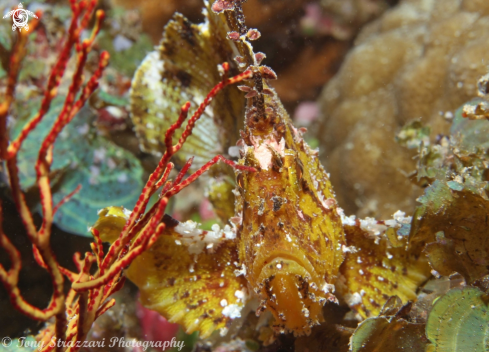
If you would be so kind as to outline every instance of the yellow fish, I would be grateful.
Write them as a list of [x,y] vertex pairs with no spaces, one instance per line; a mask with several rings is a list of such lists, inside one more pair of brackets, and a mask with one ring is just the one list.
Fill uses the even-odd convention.
[[[197,26],[178,15],[166,26],[163,43],[157,52],[151,53],[136,75],[133,85],[133,113],[141,113],[139,135],[146,134],[152,138],[144,146],[157,148],[162,145],[152,131],[144,132],[141,126],[150,121],[157,124],[157,109],[152,104],[156,98],[146,99],[152,88],[151,77],[170,79],[171,71],[176,77],[178,89],[187,94],[186,87],[190,87],[196,100],[199,95],[194,84],[199,79],[207,85],[217,83],[219,76],[213,72],[205,73],[208,80],[203,79],[203,70],[233,53],[239,69],[251,70],[254,77],[238,89],[246,92],[245,99],[237,97],[236,88],[225,93],[239,102],[218,100],[206,111],[202,127],[211,122],[233,126],[230,121],[238,112],[244,116],[244,127],[233,151],[239,158],[238,164],[256,168],[256,172],[236,171],[235,214],[223,228],[216,224],[211,231],[203,231],[193,221],[179,222],[166,216],[167,229],[151,248],[136,259],[125,274],[140,288],[142,304],[159,312],[171,322],[182,324],[188,333],[198,331],[203,339],[217,329],[225,333],[234,319],[239,318],[246,303],[254,298],[258,298],[257,316],[268,310],[273,316],[272,326],[277,333],[309,334],[312,327],[323,322],[322,309],[326,302],[346,303],[363,318],[378,314],[382,306],[390,296],[397,295],[404,302],[416,299],[416,288],[430,276],[430,269],[425,257],[410,249],[405,232],[411,220],[399,212],[389,221],[361,220],[345,216],[337,204],[328,175],[319,162],[317,151],[310,148],[302,137],[304,130],[295,128],[269,81],[277,77],[272,69],[261,64],[265,54],[254,52],[250,42],[260,37],[258,30],[245,28],[240,6],[229,0],[218,0],[208,9],[205,23]],[[118,228],[124,225],[125,214],[119,207],[101,211],[99,220],[94,226],[105,240],[112,240]],[[206,147],[198,150],[201,158],[224,146],[232,146],[231,135],[221,144],[216,136],[207,139],[205,127],[194,131],[194,145],[182,151],[185,158],[201,144]],[[168,103],[158,102],[164,109],[164,127],[170,123]],[[163,91],[167,89],[161,79],[154,86]],[[147,63],[163,60],[158,69]],[[191,72],[178,73],[187,67]],[[226,32],[230,40],[223,38]]]

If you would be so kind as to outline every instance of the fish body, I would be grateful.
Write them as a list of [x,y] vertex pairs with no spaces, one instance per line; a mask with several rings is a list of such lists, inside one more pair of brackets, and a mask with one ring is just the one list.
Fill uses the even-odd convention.
[[[206,22],[196,26],[178,14],[166,27],[161,46],[145,60],[136,74],[132,86],[132,113],[142,145],[156,154],[161,153],[163,131],[170,126],[179,101],[167,102],[164,97],[187,98],[195,107],[205,98],[207,88],[223,79],[217,74],[207,72],[211,67],[231,58],[237,64],[231,66],[232,75],[247,70],[254,72],[245,85],[226,87],[205,110],[188,140],[189,146],[180,150],[179,159],[185,160],[197,154],[196,168],[213,157],[216,151],[226,150],[234,141],[239,152],[237,164],[253,167],[255,172],[236,171],[236,188],[224,187],[209,192],[209,199],[221,214],[229,214],[233,204],[218,204],[234,201],[235,215],[205,232],[193,221],[180,222],[166,218],[166,229],[150,249],[135,259],[126,272],[126,276],[140,288],[142,305],[159,312],[171,322],[180,323],[188,333],[199,331],[202,338],[209,337],[216,329],[225,335],[235,319],[244,318],[246,304],[258,299],[257,316],[269,311],[273,317],[269,323],[277,333],[292,333],[297,336],[309,334],[312,327],[323,322],[323,306],[328,302],[346,304],[356,311],[358,319],[377,315],[389,297],[396,295],[404,302],[416,299],[416,290],[431,274],[426,258],[418,248],[409,247],[407,233],[411,218],[399,213],[391,220],[381,221],[344,216],[342,209],[337,205],[328,174],[319,162],[318,151],[310,148],[302,136],[305,131],[294,126],[270,83],[276,76],[272,69],[261,64],[265,54],[254,52],[250,42],[260,36],[258,31],[244,27],[238,3],[231,0],[217,0],[212,7],[207,5]],[[109,239],[123,227],[125,212],[121,210],[113,211],[101,211],[99,220],[94,226],[103,239]],[[226,188],[230,194],[219,195]],[[216,136],[218,130],[228,134]],[[216,7],[219,14],[211,12]]]
[[275,317],[277,331],[308,332],[312,326],[322,321],[321,309],[327,299],[336,301],[333,292],[340,265],[345,260],[341,248],[346,243],[340,217],[336,211],[336,204],[329,179],[319,162],[316,151],[311,149],[302,138],[303,131],[294,127],[274,91],[270,95],[264,95],[264,114],[254,110],[255,102],[250,97],[246,127],[239,143],[242,156],[240,163],[254,167],[259,171],[252,173],[238,173],[237,178],[237,217],[240,222],[237,239],[240,262],[246,269],[248,283],[260,299],[259,313],[269,309]]

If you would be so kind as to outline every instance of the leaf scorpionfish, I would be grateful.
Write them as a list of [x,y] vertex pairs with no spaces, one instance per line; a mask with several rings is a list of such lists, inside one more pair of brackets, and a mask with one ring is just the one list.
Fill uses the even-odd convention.
[[[324,304],[347,304],[356,312],[359,319],[378,314],[383,304],[392,296],[397,295],[404,302],[416,299],[416,290],[430,275],[430,268],[425,258],[408,245],[407,227],[411,221],[399,211],[393,219],[384,221],[346,217],[337,204],[328,175],[319,162],[317,150],[311,149],[302,137],[305,130],[295,128],[270,83],[276,76],[272,69],[261,64],[266,55],[253,52],[251,41],[259,38],[259,32],[244,25],[240,1],[218,0],[206,12],[206,23],[199,25],[190,24],[182,15],[177,15],[167,26],[159,51],[149,54],[136,74],[132,89],[132,110],[136,120],[136,132],[145,139],[146,149],[162,147],[157,138],[165,129],[140,127],[159,120],[170,119],[170,108],[155,95],[161,93],[167,100],[175,96],[175,104],[181,104],[177,95],[198,102],[201,94],[199,89],[219,81],[219,75],[212,73],[218,63],[234,58],[236,71],[251,70],[254,76],[243,86],[231,87],[213,102],[213,109],[205,112],[192,137],[198,148],[182,149],[183,153],[205,155],[205,139],[213,138],[218,145],[230,147],[235,142],[239,164],[254,167],[256,172],[237,171],[232,208],[235,212],[223,229],[215,224],[210,231],[201,230],[193,221],[181,222],[167,218],[167,229],[154,245],[126,270],[126,276],[140,288],[142,302],[146,307],[158,311],[170,321],[182,324],[188,333],[198,331],[203,339],[219,328],[224,335],[234,320],[243,316],[252,306],[257,315],[269,314],[269,325],[278,333],[309,334],[312,327],[323,322],[323,308]],[[106,239],[114,228],[123,227],[125,216],[121,208],[111,207],[103,210],[95,226]],[[227,127],[231,118],[244,122],[244,127],[234,141],[211,125],[217,121]],[[206,68],[205,79],[198,78]],[[213,153],[220,148],[208,147]]]

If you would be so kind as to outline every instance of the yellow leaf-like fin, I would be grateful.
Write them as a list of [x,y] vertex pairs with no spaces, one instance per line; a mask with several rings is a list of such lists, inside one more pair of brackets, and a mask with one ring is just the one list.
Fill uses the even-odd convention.
[[[199,331],[202,338],[208,337],[215,329],[221,329],[224,333],[234,319],[239,317],[247,299],[246,281],[243,276],[236,276],[238,257],[234,230],[227,225],[221,230],[218,225],[213,225],[212,231],[199,230],[197,223],[190,221],[180,223],[165,214],[166,230],[150,249],[138,257],[125,272],[126,276],[139,287],[143,305],[160,313],[170,321],[183,325],[188,333]],[[103,241],[114,242],[122,230],[128,216],[127,211],[121,207],[108,207],[99,211],[99,218],[92,228],[97,229]]]
[[393,229],[383,225],[378,226],[384,230],[369,231],[363,227],[345,225],[345,230],[347,245],[344,249],[346,256],[345,260],[340,269],[340,278],[337,282],[337,289],[348,304],[364,318],[378,315],[382,307],[389,297],[397,295],[404,302],[417,300],[416,289],[430,277],[431,269],[425,256],[407,249],[407,236],[398,235],[394,244],[389,241],[389,237],[385,230]]
[[98,212],[99,218],[95,224],[94,223],[93,228],[100,232],[99,233],[100,237],[103,242],[108,242],[113,243],[119,236],[130,214],[130,211],[121,206],[110,206],[102,209]]
[[[131,110],[136,132],[143,150],[158,155],[164,150],[165,131],[176,121],[181,107],[187,100],[191,102],[191,111],[195,110],[215,85],[221,81],[217,65],[227,61],[231,66],[230,76],[239,72],[233,59],[237,52],[233,43],[226,39],[227,29],[224,24],[226,20],[219,20],[219,16],[208,9],[204,11],[205,22],[198,25],[192,24],[183,16],[177,13],[165,28],[162,40],[157,50],[148,54],[136,72],[131,86]],[[192,133],[176,157],[181,162],[194,155],[193,169],[197,169],[217,154],[227,153],[229,147],[234,145],[239,137],[239,126],[243,125],[244,103],[243,94],[234,86],[229,86],[217,95],[197,123]],[[175,139],[180,137],[182,130],[176,130]]]
[[[232,320],[239,317],[247,296],[246,283],[242,276],[236,276],[235,272],[238,259],[235,240],[223,238],[222,231],[205,232],[190,226],[182,226],[188,223],[178,225],[176,229],[182,228],[179,233],[173,229],[168,229],[148,251],[144,253],[134,261],[126,272],[127,277],[137,285],[141,292],[141,301],[146,307],[157,311],[170,321],[183,325],[188,334],[199,330],[201,338],[207,338],[215,329],[222,329],[226,331]],[[186,235],[196,231],[201,231],[194,237],[203,240],[203,244],[190,238]],[[206,236],[212,237],[206,240]]]

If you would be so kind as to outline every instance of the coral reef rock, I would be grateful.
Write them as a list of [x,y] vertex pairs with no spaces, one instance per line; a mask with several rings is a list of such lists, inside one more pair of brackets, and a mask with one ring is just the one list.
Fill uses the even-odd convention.
[[477,95],[477,80],[485,73],[489,62],[489,0],[405,0],[378,19],[364,28],[338,74],[325,86],[320,99],[321,108],[320,123],[317,134],[323,146],[322,159],[331,175],[339,203],[349,213],[356,213],[360,216],[371,216],[388,217],[397,210],[412,211],[417,196],[421,194],[421,189],[410,181],[408,176],[415,168],[415,150],[409,150],[395,143],[395,134],[408,122],[418,120],[431,127],[431,138],[447,133],[455,110],[464,103]]

